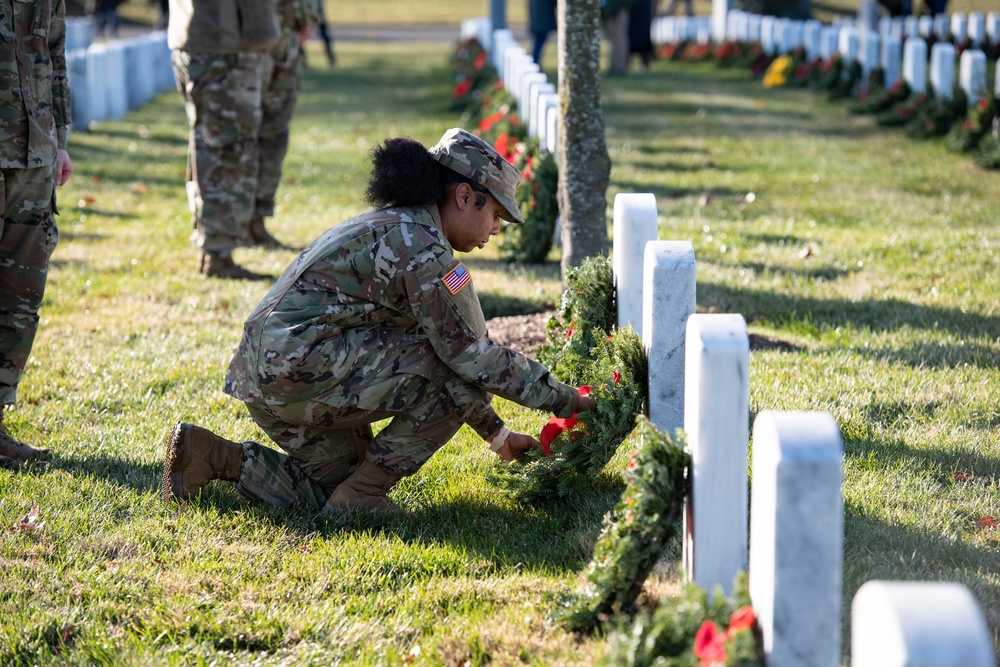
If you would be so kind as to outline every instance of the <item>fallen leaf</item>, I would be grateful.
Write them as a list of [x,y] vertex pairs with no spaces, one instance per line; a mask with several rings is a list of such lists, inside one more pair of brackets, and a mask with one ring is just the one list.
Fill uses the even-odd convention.
[[420,656],[421,652],[419,645],[414,645],[410,650],[408,654],[402,658],[403,664],[412,664],[416,658]]
[[809,244],[806,248],[799,252],[798,257],[801,259],[805,259],[814,256],[818,254],[818,248],[813,244]]
[[977,521],[976,525],[978,529],[983,530],[995,530],[998,526],[998,522],[994,518],[989,515],[985,515]]
[[165,564],[163,560],[159,558],[155,558],[154,557],[153,562],[161,567],[165,567]]
[[92,182],[96,185],[97,185],[101,184],[102,180],[102,175],[100,174],[94,174],[92,177]]
[[961,472],[956,472],[953,479],[957,482],[961,482],[965,483],[974,481],[974,477],[972,474]]
[[10,530],[39,530],[44,526],[44,522],[38,522],[39,506],[35,505],[31,509],[19,522],[11,526]]
[[186,500],[181,502],[174,514],[175,517],[179,516],[183,512],[187,509],[188,503]]
[[136,185],[134,189],[139,194],[147,194],[149,189],[147,185],[141,183]]
[[96,202],[96,198],[92,196],[88,195],[81,198],[78,205],[80,207],[85,207],[90,205]]
[[288,177],[286,180],[286,184],[291,185],[295,185],[297,181],[298,180],[294,177]]
[[712,200],[712,195],[707,193],[700,197],[699,202],[699,206],[703,208],[710,204]]

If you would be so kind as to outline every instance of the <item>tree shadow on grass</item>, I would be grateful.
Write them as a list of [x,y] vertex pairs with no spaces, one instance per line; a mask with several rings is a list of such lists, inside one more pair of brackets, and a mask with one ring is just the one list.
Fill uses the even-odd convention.
[[966,338],[980,337],[992,340],[1000,337],[1000,317],[963,312],[959,309],[919,305],[897,299],[867,299],[855,301],[844,299],[822,299],[798,296],[770,291],[740,288],[708,282],[698,282],[698,302],[718,312],[742,313],[748,322],[797,323],[807,322],[819,329],[835,329],[839,327],[850,327],[875,331],[891,331],[907,326],[915,329],[944,330]]
[[[862,583],[872,579],[895,580],[958,581],[968,586],[978,599],[996,640],[1000,619],[1000,585],[989,579],[996,573],[983,566],[996,561],[996,544],[974,543],[962,538],[976,532],[977,513],[956,508],[951,513],[958,522],[957,530],[950,528],[944,533],[937,527],[918,528],[889,522],[870,513],[861,502],[848,499],[845,503],[844,596],[845,620],[849,627],[850,601]],[[900,440],[888,440],[874,432],[871,422],[891,423],[905,415],[925,415],[934,411],[934,407],[892,404],[873,406],[865,418],[845,429],[845,455],[849,465],[848,474],[869,472],[878,475],[898,470],[924,477],[940,486],[940,496],[955,497],[952,489],[958,486],[974,485],[981,487],[983,493],[994,493],[1000,478],[1000,456],[976,449],[945,448],[929,449],[910,447]]]

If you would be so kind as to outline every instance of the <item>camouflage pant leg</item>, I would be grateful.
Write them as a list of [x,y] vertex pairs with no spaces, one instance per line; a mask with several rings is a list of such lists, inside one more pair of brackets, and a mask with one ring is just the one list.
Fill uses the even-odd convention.
[[190,127],[187,186],[194,227],[191,237],[196,246],[211,254],[228,255],[236,246],[248,244],[248,231],[257,184],[257,137],[261,115],[261,92],[262,54],[254,52],[223,54],[197,53],[174,50],[171,56],[179,91],[184,101]]
[[287,454],[253,443],[244,443],[246,456],[237,489],[246,496],[263,500],[275,506],[289,505],[319,510],[337,485],[349,476],[357,466],[373,439],[370,423],[389,415],[364,411],[336,409],[318,402],[301,402],[282,406],[264,406],[247,404],[251,417]]
[[276,47],[263,56],[262,113],[258,147],[258,181],[253,218],[262,218],[272,216],[274,212],[275,196],[281,180],[283,162],[287,153],[290,134],[290,125],[298,95],[300,51],[296,34],[285,31]]
[[54,216],[54,166],[29,169],[0,169],[0,210],[3,216],[0,220],[0,406],[15,403],[17,387],[31,350],[39,320],[38,312],[42,302],[47,276],[49,259],[57,243],[58,234]]
[[[252,417],[287,454],[252,443],[244,443],[246,455],[237,489],[248,497],[257,498],[276,506],[291,505],[317,510],[321,508],[334,488],[352,472],[362,455],[376,465],[393,474],[404,476],[413,474],[439,449],[455,435],[471,411],[483,407],[476,402],[457,407],[448,390],[442,388],[401,413],[362,410],[354,407],[337,408],[314,400],[275,406],[247,405]],[[388,425],[373,438],[370,424],[392,416]]]
[[442,389],[430,395],[422,402],[395,416],[386,427],[378,433],[368,451],[368,459],[377,466],[393,474],[404,476],[414,474],[434,453],[448,442],[459,430],[471,412],[482,408],[482,402],[474,402],[458,406],[447,389]]

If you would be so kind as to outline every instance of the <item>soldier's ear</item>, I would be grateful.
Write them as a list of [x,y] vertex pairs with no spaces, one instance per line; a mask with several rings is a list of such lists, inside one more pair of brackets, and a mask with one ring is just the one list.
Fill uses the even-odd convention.
[[471,187],[466,183],[459,183],[455,189],[455,196],[456,204],[460,210],[464,210],[468,206],[470,202],[474,204],[475,201],[474,194]]

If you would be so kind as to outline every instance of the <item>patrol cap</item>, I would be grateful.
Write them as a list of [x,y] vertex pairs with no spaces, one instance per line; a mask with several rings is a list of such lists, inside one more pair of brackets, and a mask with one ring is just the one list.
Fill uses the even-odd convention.
[[515,191],[521,179],[520,171],[498,153],[488,142],[461,128],[453,128],[446,131],[437,144],[428,150],[433,158],[441,164],[483,186],[500,202],[506,213],[502,218],[511,222],[520,223],[524,222],[515,198]]

